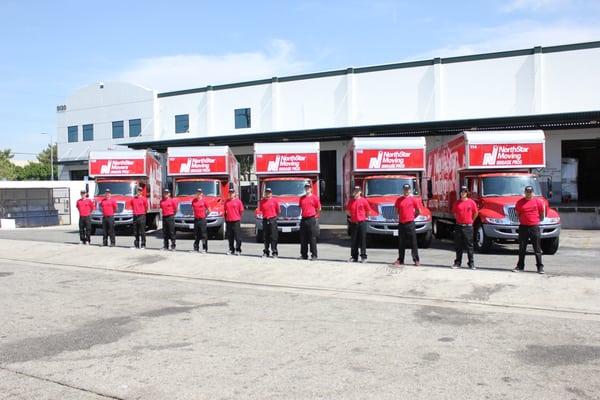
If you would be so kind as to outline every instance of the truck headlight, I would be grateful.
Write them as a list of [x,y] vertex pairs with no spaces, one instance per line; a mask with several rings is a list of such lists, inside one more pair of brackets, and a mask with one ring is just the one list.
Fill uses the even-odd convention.
[[486,217],[485,219],[488,223],[500,225],[510,225],[511,223],[511,221],[507,218],[492,218]]
[[556,217],[547,217],[540,223],[546,225],[553,224],[557,224],[560,222],[560,218]]
[[428,216],[424,215],[420,215],[415,218],[416,223],[417,222],[422,222],[429,221],[431,218]]
[[214,217],[221,216],[222,214],[221,212],[217,211],[211,211],[210,213],[209,211],[208,217]]

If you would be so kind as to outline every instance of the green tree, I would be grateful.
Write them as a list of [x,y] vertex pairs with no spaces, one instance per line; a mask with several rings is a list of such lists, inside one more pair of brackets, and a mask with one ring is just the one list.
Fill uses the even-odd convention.
[[16,167],[17,180],[49,180],[51,173],[50,168],[50,164],[45,164],[38,162],[32,162],[22,167]]
[[37,159],[40,164],[47,166],[48,174],[44,179],[50,179],[51,164],[50,159],[52,154],[54,169],[54,179],[56,180],[58,176],[57,159],[57,144],[52,145],[48,144],[46,148],[37,155]]
[[4,149],[0,151],[0,180],[13,180],[17,178],[16,167],[12,164],[11,159],[15,156],[10,149]]

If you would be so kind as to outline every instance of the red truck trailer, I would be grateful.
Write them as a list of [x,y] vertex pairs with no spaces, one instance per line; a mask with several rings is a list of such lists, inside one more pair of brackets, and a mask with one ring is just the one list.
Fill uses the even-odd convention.
[[354,186],[360,186],[365,197],[369,202],[376,214],[369,216],[367,222],[367,235],[370,240],[376,235],[389,235],[398,236],[398,218],[394,205],[396,200],[403,192],[403,184],[409,184],[412,188],[412,194],[418,199],[420,214],[415,221],[418,243],[420,247],[429,247],[432,239],[431,224],[431,212],[424,206],[420,191],[425,165],[425,151],[426,145],[424,137],[384,137],[380,138],[355,138],[351,141],[343,160],[344,181],[343,198],[344,206],[350,197]]
[[[430,180],[428,191],[428,205],[433,215],[433,230],[436,237],[449,237],[456,222],[451,211],[462,185],[467,186],[474,201],[478,204],[479,216],[474,226],[475,246],[480,252],[489,252],[493,243],[517,241],[519,220],[515,211],[515,203],[522,197],[525,186],[533,186],[535,195],[543,198],[547,208],[546,219],[541,223],[542,251],[547,254],[553,254],[558,250],[561,226],[558,212],[548,206],[548,200],[543,196],[538,174],[534,171],[545,167],[545,136],[542,130],[522,131],[467,131],[449,139],[446,143],[427,153],[427,173]],[[547,182],[547,194],[551,196],[551,180]]]
[[160,161],[148,150],[136,150],[134,151],[106,151],[90,152],[89,159],[89,176],[95,179],[96,186],[94,198],[97,207],[91,215],[92,233],[102,225],[102,214],[99,208],[99,203],[104,197],[106,189],[110,189],[112,197],[117,203],[118,209],[114,218],[116,227],[133,227],[133,212],[131,208],[131,200],[136,192],[138,187],[142,187],[142,195],[148,198],[149,207],[147,218],[147,227],[152,230],[157,228],[159,218],[161,193],[163,188],[163,182]]
[[[320,169],[319,142],[296,142],[292,143],[255,143],[254,148],[254,162],[256,175],[258,180],[257,197],[257,205],[264,193],[266,187],[272,188],[272,195],[280,201],[280,215],[278,219],[278,231],[284,233],[299,232],[301,216],[299,205],[299,199],[304,193],[304,186],[307,182],[311,184],[315,195],[319,196],[319,177]],[[257,206],[255,230],[257,242],[262,242],[262,215]]]
[[175,229],[183,231],[192,231],[194,226],[194,218],[191,203],[199,188],[202,190],[211,210],[206,219],[209,233],[218,239],[224,239],[224,203],[228,196],[230,191],[238,192],[239,186],[239,165],[229,146],[204,146],[200,147],[178,147],[168,148],[167,174],[173,179],[173,196],[178,204],[175,220]]

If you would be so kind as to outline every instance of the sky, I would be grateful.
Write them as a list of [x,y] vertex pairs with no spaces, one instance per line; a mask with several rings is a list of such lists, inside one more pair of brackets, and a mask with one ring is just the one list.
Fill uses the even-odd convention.
[[97,2],[63,0],[58,2],[25,0],[0,0],[0,149],[11,148],[18,159],[30,159],[50,142],[50,133],[56,141],[56,108],[77,88],[100,81],[127,81],[161,91],[166,91],[294,74],[424,59],[600,40],[600,0],[410,0],[250,1],[167,1],[105,0]]

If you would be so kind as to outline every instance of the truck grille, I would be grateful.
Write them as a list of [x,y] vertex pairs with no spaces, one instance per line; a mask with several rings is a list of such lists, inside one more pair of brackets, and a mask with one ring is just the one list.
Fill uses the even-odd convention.
[[281,204],[280,207],[280,211],[281,217],[286,218],[296,218],[300,217],[301,213],[301,210],[299,206],[294,204]]
[[[117,214],[122,213],[125,207],[125,203],[123,202],[117,202],[117,210],[116,212]],[[102,213],[101,204],[99,201],[96,208],[97,212]]]
[[380,206],[381,214],[386,220],[392,220],[396,221],[398,218],[394,205],[382,205]]
[[191,203],[187,202],[185,203],[180,203],[179,206],[179,211],[182,215],[186,216],[193,215],[193,213]]
[[514,206],[510,206],[506,208],[506,214],[512,223],[519,224],[519,219]]

